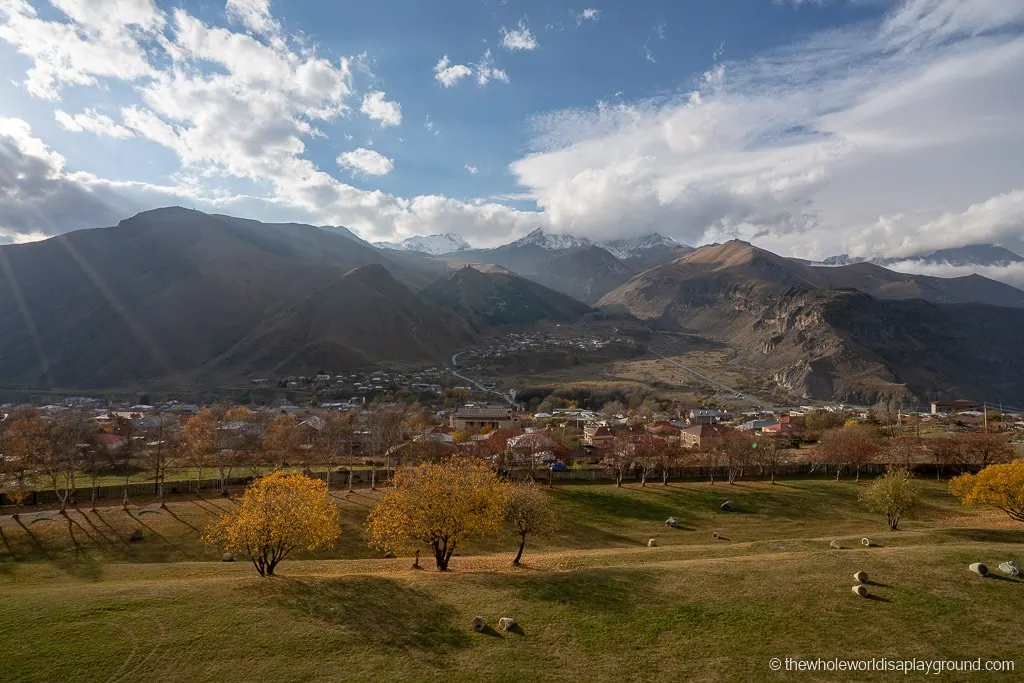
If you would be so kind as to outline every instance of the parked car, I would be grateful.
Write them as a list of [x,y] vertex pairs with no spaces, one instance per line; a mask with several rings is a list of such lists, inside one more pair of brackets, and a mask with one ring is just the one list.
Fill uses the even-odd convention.
[[549,471],[564,472],[570,471],[569,466],[563,462],[557,461],[549,464]]

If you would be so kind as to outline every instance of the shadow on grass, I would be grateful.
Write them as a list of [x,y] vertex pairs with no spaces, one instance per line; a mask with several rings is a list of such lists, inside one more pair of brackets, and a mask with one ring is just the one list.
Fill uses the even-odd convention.
[[193,531],[197,533],[201,533],[199,529],[188,522],[184,520],[178,516],[169,508],[166,510],[169,516],[178,522],[189,528]]
[[269,599],[286,609],[304,614],[326,628],[331,626],[344,630],[345,634],[359,640],[372,647],[397,650],[415,649],[436,653],[470,645],[469,623],[462,629],[455,623],[456,611],[429,594],[392,579],[369,577],[357,577],[333,579],[305,579],[277,577],[260,582],[260,587]]
[[47,560],[51,559],[49,553],[40,541],[22,521],[19,516],[16,522],[29,538],[36,550]]
[[1024,583],[1021,579],[1013,577],[998,574],[990,572],[985,578],[993,579],[998,581],[1007,582],[1015,584],[1020,584]]
[[891,585],[871,580],[865,582],[865,586],[866,585],[874,587],[887,588],[891,588]]
[[593,612],[616,613],[626,612],[658,598],[658,593],[652,587],[652,577],[646,572],[634,570],[591,570],[568,573],[525,575],[499,575],[481,576],[479,581],[490,586],[515,589],[526,600],[555,604],[570,605],[582,610]]
[[874,594],[868,594],[865,599],[877,602],[887,603],[891,603],[891,600]]
[[956,538],[975,542],[990,543],[1024,543],[1024,530],[1010,529],[981,529],[959,528],[942,530],[939,533]]
[[501,639],[504,639],[504,635],[495,630],[494,628],[489,625],[485,625],[478,633],[484,635]]

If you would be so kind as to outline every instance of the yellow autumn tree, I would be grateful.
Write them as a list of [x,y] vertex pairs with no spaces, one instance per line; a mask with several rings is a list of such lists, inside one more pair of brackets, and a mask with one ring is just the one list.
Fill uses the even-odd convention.
[[296,549],[311,550],[331,547],[341,533],[338,508],[329,497],[326,483],[300,474],[289,475],[277,471],[259,479],[246,490],[239,508],[226,515],[206,530],[203,540],[234,553],[243,553],[249,556],[261,576],[273,576],[276,566],[289,554]]
[[401,470],[396,473],[392,485],[368,515],[366,527],[371,546],[380,550],[397,553],[411,551],[425,545],[431,547],[438,571],[446,571],[455,548],[469,539],[494,535],[500,532],[508,493],[507,488],[490,468],[480,461],[467,458],[451,458],[439,463],[424,463],[415,468]]
[[950,491],[961,500],[964,506],[991,505],[1003,511],[1013,520],[1024,522],[1024,461],[1019,460],[1011,463],[989,465],[976,474],[964,474],[953,479],[950,483]]

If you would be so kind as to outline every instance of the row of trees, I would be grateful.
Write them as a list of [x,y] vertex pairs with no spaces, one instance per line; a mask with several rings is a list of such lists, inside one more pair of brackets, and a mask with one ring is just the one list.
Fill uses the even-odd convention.
[[917,465],[927,463],[935,466],[937,478],[944,468],[962,471],[970,467],[986,467],[991,464],[1008,462],[1014,459],[1015,451],[1007,435],[991,433],[956,433],[926,439],[914,436],[899,436],[886,438],[872,425],[848,425],[837,429],[829,429],[822,434],[815,449],[808,452],[813,466],[833,467],[838,479],[843,471],[852,471],[858,480],[861,469],[868,464],[879,463],[910,469]]
[[[508,525],[518,539],[518,549],[512,564],[520,565],[527,538],[551,532],[557,521],[549,499],[533,482],[511,483],[499,478],[495,471],[477,458],[455,457],[401,470],[366,519],[366,531],[370,546],[387,553],[415,553],[418,569],[420,549],[429,548],[438,570],[446,572],[456,548],[473,539],[497,535]],[[338,508],[330,498],[326,482],[298,474],[288,475],[278,471],[259,479],[247,489],[239,507],[210,526],[203,538],[227,551],[247,555],[261,576],[273,575],[278,564],[297,549],[314,550],[332,546],[341,532]]]

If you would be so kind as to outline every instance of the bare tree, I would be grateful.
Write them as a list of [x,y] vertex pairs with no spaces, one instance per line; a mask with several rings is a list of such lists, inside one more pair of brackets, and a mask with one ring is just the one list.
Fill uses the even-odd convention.
[[75,475],[80,464],[80,454],[88,435],[88,423],[85,414],[80,410],[72,410],[59,414],[45,425],[46,447],[39,452],[40,460],[39,465],[41,470],[46,476],[60,503],[60,515],[66,515],[67,504],[73,495],[76,487]]
[[38,410],[31,406],[24,406],[14,409],[0,427],[0,452],[3,456],[3,482],[8,497],[15,501],[15,512],[12,516],[18,519],[18,508],[28,497],[39,475],[39,464],[43,459],[47,447],[46,436],[46,426]]
[[632,465],[636,450],[636,445],[629,434],[619,434],[612,439],[605,451],[605,462],[612,471],[615,477],[617,487],[621,487],[624,476]]
[[153,476],[154,484],[161,508],[166,508],[165,495],[166,472],[178,450],[179,426],[176,418],[158,412],[150,418],[143,427],[143,442],[142,459]]
[[900,436],[889,440],[882,452],[882,457],[888,465],[901,469],[911,470],[926,458],[927,452],[923,439],[915,436]]
[[[398,406],[378,406],[368,415],[367,426],[369,439],[368,443],[371,461],[375,468],[377,462],[385,462],[386,474],[393,468],[389,454],[392,448],[403,442],[403,412]],[[374,469],[372,476],[376,474]]]
[[789,451],[777,437],[763,433],[757,437],[753,451],[754,455],[754,461],[760,466],[762,476],[768,475],[772,484],[776,483],[776,475],[780,466],[789,460]]
[[858,482],[861,468],[875,459],[880,449],[875,431],[871,427],[864,425],[851,425],[839,429],[829,430],[823,434],[814,452],[813,458],[820,463],[834,465],[836,469],[836,479],[838,482],[843,468],[847,466],[854,469]]

